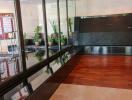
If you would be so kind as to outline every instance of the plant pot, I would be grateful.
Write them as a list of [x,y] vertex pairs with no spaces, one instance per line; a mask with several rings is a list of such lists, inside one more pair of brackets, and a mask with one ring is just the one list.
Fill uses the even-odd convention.
[[39,46],[39,42],[35,42],[35,45],[38,46]]
[[53,42],[48,42],[48,45],[51,46],[53,45]]
[[63,46],[66,44],[63,42],[60,44]]
[[74,32],[70,32],[70,36],[73,36]]

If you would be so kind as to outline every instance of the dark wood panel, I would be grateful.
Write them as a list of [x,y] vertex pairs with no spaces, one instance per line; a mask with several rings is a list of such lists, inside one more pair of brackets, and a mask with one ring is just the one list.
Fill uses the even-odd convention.
[[80,17],[79,23],[80,21],[79,26],[80,33],[93,32],[131,32],[132,30],[132,22],[131,17],[132,19],[132,14],[129,14],[125,16],[121,15],[115,15],[103,17],[88,18],[82,19]]
[[69,67],[74,67],[72,71],[68,76],[62,83],[71,84],[88,85],[95,86],[112,87],[117,88],[123,88],[132,89],[132,56],[113,56],[111,55],[107,56],[103,56],[85,55],[78,55],[70,62],[70,66],[66,66]]

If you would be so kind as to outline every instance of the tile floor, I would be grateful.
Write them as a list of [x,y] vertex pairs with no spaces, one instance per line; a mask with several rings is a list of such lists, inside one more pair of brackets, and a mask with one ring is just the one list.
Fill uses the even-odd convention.
[[132,90],[124,89],[111,88],[101,87],[91,86],[79,85],[65,84],[61,84],[54,94],[52,96],[50,99],[51,100],[132,100]]

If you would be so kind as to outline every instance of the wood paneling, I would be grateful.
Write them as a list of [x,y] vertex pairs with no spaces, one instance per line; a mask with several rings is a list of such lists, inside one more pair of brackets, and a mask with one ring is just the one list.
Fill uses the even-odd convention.
[[131,17],[132,19],[132,14],[130,14],[125,16],[121,15],[114,15],[103,17],[88,18],[82,19],[80,17],[79,23],[79,27],[80,33],[95,32],[131,32],[132,30],[132,24]]

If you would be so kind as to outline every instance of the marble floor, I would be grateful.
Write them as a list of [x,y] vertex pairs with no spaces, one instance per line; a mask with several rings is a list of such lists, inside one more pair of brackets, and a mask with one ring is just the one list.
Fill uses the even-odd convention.
[[51,97],[50,100],[132,100],[132,90],[115,88],[109,88],[103,87],[91,86],[81,85],[65,84],[61,84],[59,87]]

